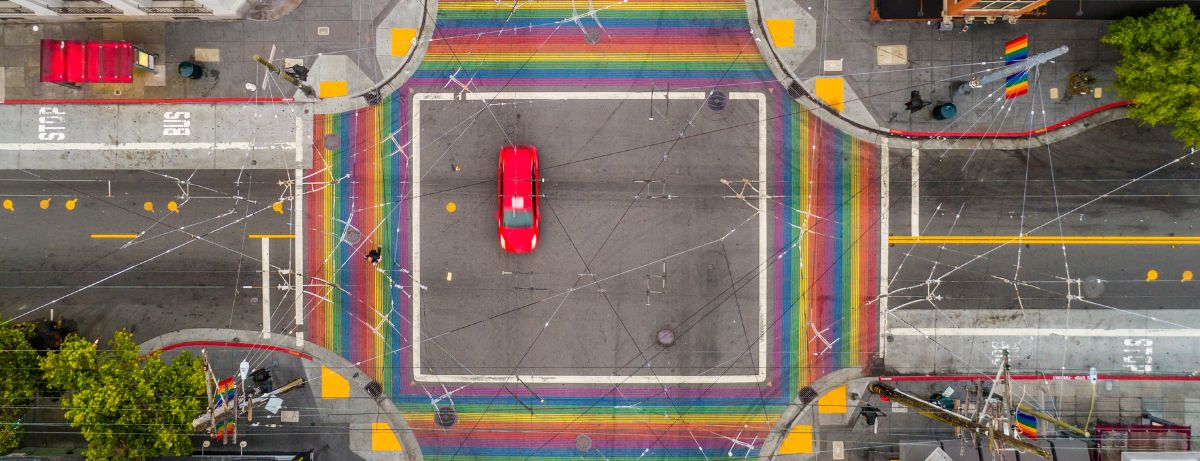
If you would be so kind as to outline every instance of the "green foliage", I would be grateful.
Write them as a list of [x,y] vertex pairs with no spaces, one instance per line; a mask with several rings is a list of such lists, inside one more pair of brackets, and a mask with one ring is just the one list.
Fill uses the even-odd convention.
[[1145,18],[1126,18],[1111,25],[1101,42],[1115,47],[1122,53],[1122,60],[1116,68],[1117,81],[1116,86],[1119,94],[1137,103],[1130,110],[1131,116],[1153,125],[1174,124],[1172,134],[1187,145],[1200,146],[1200,24],[1186,4],[1178,7],[1161,8]]
[[63,343],[61,351],[49,354],[42,363],[45,379],[50,387],[66,391],[62,402],[71,425],[79,429],[89,444],[84,454],[88,460],[140,460],[157,456],[182,456],[191,453],[191,421],[206,407],[202,361],[185,352],[168,364],[157,356],[141,357],[130,333],[120,332],[109,343],[107,350],[98,351],[95,344],[73,335]]
[[8,323],[0,325],[0,370],[4,370],[0,377],[0,453],[5,453],[19,447],[23,436],[20,420],[35,394],[41,375],[39,367],[39,357],[30,344],[29,340],[32,336],[32,326],[28,324],[16,324]]

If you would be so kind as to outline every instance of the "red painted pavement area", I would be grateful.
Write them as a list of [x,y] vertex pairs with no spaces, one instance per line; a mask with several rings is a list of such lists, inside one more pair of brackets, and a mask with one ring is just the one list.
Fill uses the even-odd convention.
[[219,341],[187,341],[166,346],[155,351],[155,353],[159,353],[186,347],[223,347],[244,348],[266,350],[277,352],[281,352],[296,356],[306,360],[312,360],[312,355],[282,347],[262,344],[233,342]]
[[62,105],[69,104],[91,105],[106,104],[205,104],[228,103],[286,103],[293,102],[294,98],[175,98],[147,99],[140,99],[14,99],[0,100],[0,104],[11,105],[52,104],[58,104]]
[[[993,380],[994,376],[978,375],[959,375],[927,376],[881,376],[877,379],[882,382],[905,381],[946,381]],[[1178,375],[1098,375],[1098,380],[1135,381],[1200,381],[1200,376]],[[1089,379],[1089,375],[1013,375],[1009,377],[1015,381],[1035,381],[1039,380],[1054,381],[1080,381]]]
[[894,135],[918,138],[1018,138],[1041,134],[1058,129],[1094,114],[1110,109],[1132,105],[1133,101],[1120,101],[1094,108],[1049,126],[1029,131],[1019,132],[942,132],[910,131],[890,129],[889,133]]

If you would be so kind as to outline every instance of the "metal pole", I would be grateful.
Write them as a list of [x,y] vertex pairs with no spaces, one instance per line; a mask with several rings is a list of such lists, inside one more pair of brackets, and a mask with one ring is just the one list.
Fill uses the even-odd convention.
[[1068,52],[1069,48],[1065,45],[1055,49],[1038,54],[1024,61],[1010,65],[964,84],[960,85],[954,93],[954,97],[966,94],[971,88],[980,88],[985,84],[1004,78],[1010,75],[1029,70],[1039,65],[1049,61]]
[[253,59],[268,69],[270,72],[279,76],[300,89],[307,95],[311,97],[315,96],[315,94],[312,87],[300,81],[292,76],[282,72],[279,68],[263,57],[261,55],[255,54]]
[[976,422],[960,414],[942,408],[925,401],[912,395],[883,384],[876,382],[867,386],[870,392],[883,396],[915,410],[923,416],[955,426],[971,430],[976,433],[985,434],[999,442],[1005,444],[1023,452],[1036,454],[1047,459],[1052,459],[1052,455],[1048,450]]

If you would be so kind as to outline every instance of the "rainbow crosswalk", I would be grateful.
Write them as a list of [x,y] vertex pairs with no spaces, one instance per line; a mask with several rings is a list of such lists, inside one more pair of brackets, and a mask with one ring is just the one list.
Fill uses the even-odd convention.
[[[876,350],[874,298],[877,294],[878,147],[834,129],[787,98],[758,53],[742,1],[592,1],[595,14],[572,8],[589,2],[549,1],[510,4],[485,1],[441,0],[433,40],[415,76],[378,106],[314,118],[314,166],[305,179],[306,304],[308,339],[348,358],[381,383],[407,419],[426,459],[506,459],[597,457],[611,460],[649,458],[705,459],[711,456],[754,456],[783,410],[802,387],[833,369],[864,366]],[[408,94],[412,91],[444,91],[450,76],[480,91],[527,89],[645,91],[653,87],[708,89],[718,84],[731,90],[768,92],[771,141],[770,192],[774,197],[770,276],[772,307],[768,318],[769,382],[746,385],[617,386],[547,385],[527,387],[472,384],[453,393],[458,422],[448,430],[435,425],[429,393],[412,380],[408,291],[413,283],[400,272],[380,272],[361,258],[366,248],[382,245],[394,267],[410,267],[409,163],[403,146],[410,140]],[[578,435],[589,435],[593,449],[583,453],[575,446]],[[512,395],[533,403],[533,414]]]

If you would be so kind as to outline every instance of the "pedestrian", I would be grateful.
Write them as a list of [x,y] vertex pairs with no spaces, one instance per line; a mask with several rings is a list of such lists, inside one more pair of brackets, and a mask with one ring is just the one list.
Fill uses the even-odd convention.
[[382,249],[381,245],[376,247],[376,248],[371,250],[367,253],[366,258],[372,265],[377,265],[381,259]]

